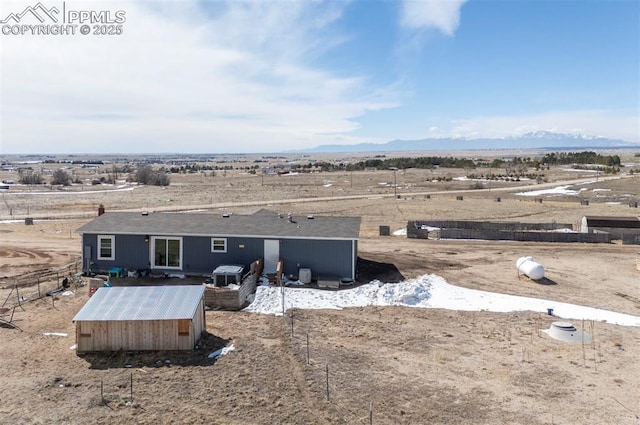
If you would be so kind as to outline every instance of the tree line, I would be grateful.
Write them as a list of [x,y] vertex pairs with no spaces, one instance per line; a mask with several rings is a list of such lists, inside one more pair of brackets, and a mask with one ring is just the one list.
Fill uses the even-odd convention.
[[[113,170],[106,178],[94,179],[91,184],[96,184],[107,183],[114,184],[118,177],[118,172],[123,172],[128,173],[127,180],[133,182],[146,185],[167,186],[170,184],[170,178],[166,170],[162,169],[155,169],[149,165],[141,165],[134,171],[128,167],[123,170],[114,166]],[[63,169],[57,169],[51,174],[50,184],[60,186],[69,186],[72,184],[82,184],[78,177],[71,174]],[[31,185],[39,185],[47,183],[41,173],[31,170],[20,170],[18,182],[22,184]]]
[[325,171],[358,171],[368,169],[382,170],[395,168],[400,169],[414,168],[421,169],[428,169],[437,167],[448,168],[499,168],[522,169],[528,167],[540,170],[551,165],[572,164],[594,164],[609,167],[621,167],[621,161],[619,155],[601,155],[591,151],[571,152],[549,153],[539,159],[533,158],[515,157],[508,159],[500,159],[488,160],[451,157],[430,156],[424,157],[374,158],[352,163],[336,163],[319,162],[313,165]]
[[[297,165],[292,168],[305,172],[316,170],[325,172],[401,169],[430,169],[438,167],[447,168],[474,169],[482,167],[499,169],[504,167],[506,175],[524,175],[529,167],[539,170],[555,165],[573,164],[574,168],[584,168],[585,164],[600,166],[594,169],[607,173],[617,173],[622,165],[619,155],[601,155],[591,151],[581,152],[554,152],[546,154],[540,159],[525,158],[516,156],[512,158],[487,160],[436,156],[388,158],[381,156],[352,163],[332,163],[324,161],[318,161]],[[119,172],[128,174],[127,180],[147,185],[168,186],[170,182],[169,173],[192,173],[206,170],[217,171],[224,171],[233,169],[232,165],[216,166],[193,164],[187,164],[177,167],[155,169],[149,165],[141,165],[134,169],[130,164],[120,168],[114,165],[107,178],[94,179],[92,184],[115,183]],[[63,169],[58,169],[52,173],[50,184],[67,186],[73,183],[82,183]],[[44,184],[45,180],[41,174],[32,170],[20,171],[19,180],[21,184],[35,185]],[[255,165],[243,167],[254,175],[260,166]]]

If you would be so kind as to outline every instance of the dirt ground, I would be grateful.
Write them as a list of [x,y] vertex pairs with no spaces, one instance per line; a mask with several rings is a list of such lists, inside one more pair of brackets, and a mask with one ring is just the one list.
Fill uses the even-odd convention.
[[[422,171],[410,170],[396,176],[403,181],[395,198],[389,189],[390,173],[323,174],[275,180],[263,187],[255,176],[173,177],[169,188],[142,187],[118,192],[106,190],[78,195],[4,195],[0,218],[17,220],[0,224],[0,298],[8,307],[17,304],[15,284],[24,298],[12,317],[21,330],[0,326],[0,423],[27,424],[73,423],[226,424],[640,424],[640,329],[598,322],[570,320],[594,336],[594,343],[570,345],[549,338],[541,331],[558,319],[545,314],[472,312],[395,307],[290,312],[286,318],[238,312],[209,311],[203,349],[186,353],[113,353],[79,357],[70,347],[75,343],[73,317],[87,300],[87,287],[71,288],[74,294],[37,299],[37,286],[21,286],[49,270],[72,270],[82,249],[75,229],[94,216],[99,202],[109,209],[201,209],[250,213],[262,208],[275,211],[363,216],[359,251],[362,258],[394,264],[408,280],[430,272],[443,276],[452,285],[580,304],[640,316],[640,272],[636,266],[640,247],[616,244],[554,244],[472,241],[415,240],[400,236],[378,236],[380,224],[399,230],[411,219],[458,219],[577,223],[583,215],[638,215],[625,200],[640,197],[640,175],[590,183],[580,197],[590,197],[590,205],[581,205],[574,196],[545,197],[542,203],[514,195],[523,182],[470,191],[467,183],[452,182],[446,187],[431,182]],[[546,267],[546,285],[516,276],[515,260],[529,254]],[[207,354],[220,347],[233,345],[235,349],[217,360],[207,359]],[[42,280],[41,292],[58,285],[61,276]],[[578,176],[559,173],[552,184]],[[36,218],[33,225],[24,225],[26,215]],[[69,336],[44,336],[45,332],[65,333]],[[456,193],[464,193],[464,201],[456,201]]]

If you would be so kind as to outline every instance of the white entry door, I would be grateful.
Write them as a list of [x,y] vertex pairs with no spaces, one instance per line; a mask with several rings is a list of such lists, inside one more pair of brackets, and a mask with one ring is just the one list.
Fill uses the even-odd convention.
[[279,259],[279,240],[264,240],[264,273],[275,273]]

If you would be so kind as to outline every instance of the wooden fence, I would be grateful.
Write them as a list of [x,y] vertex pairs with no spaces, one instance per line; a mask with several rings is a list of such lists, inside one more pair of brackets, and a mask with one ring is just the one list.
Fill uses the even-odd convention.
[[205,306],[212,308],[220,308],[228,310],[239,310],[243,308],[247,305],[249,295],[253,294],[256,290],[257,282],[261,275],[263,270],[263,260],[260,259],[251,264],[250,270],[243,278],[239,289],[233,289],[208,286],[205,289],[204,300]]
[[407,225],[407,237],[421,239],[471,239],[494,240],[529,241],[535,242],[588,243],[610,243],[611,239],[610,233],[597,233],[553,232],[557,229],[572,229],[573,225],[564,223],[535,223],[501,222],[457,221],[435,221],[409,221]]
[[0,298],[0,306],[4,308],[12,308],[28,302],[37,300],[47,296],[48,293],[63,286],[62,283],[66,277],[71,289],[77,289],[79,281],[75,277],[79,275],[80,261],[77,260],[57,268],[53,268],[45,269],[25,274],[17,278],[6,278],[0,281],[2,298]]

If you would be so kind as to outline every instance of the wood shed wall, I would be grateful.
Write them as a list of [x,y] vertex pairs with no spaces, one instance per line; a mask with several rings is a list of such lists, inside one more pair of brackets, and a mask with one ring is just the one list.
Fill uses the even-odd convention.
[[123,321],[76,321],[76,332],[77,352],[116,351],[122,350],[141,351],[170,350],[192,350],[199,339],[206,326],[204,310],[204,300],[201,299],[194,317],[190,319]]
[[204,296],[200,301],[194,317],[192,321],[192,330],[193,341],[189,349],[193,349],[195,345],[199,340],[202,334],[202,332],[206,330],[206,320],[204,304]]

